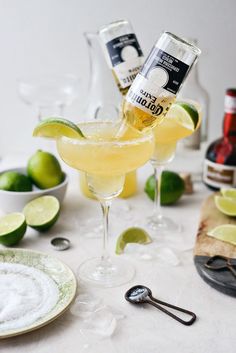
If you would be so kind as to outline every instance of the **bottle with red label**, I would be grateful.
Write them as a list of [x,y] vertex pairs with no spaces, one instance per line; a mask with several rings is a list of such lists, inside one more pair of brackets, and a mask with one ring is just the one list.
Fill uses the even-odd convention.
[[215,190],[222,188],[236,187],[236,88],[231,88],[226,90],[225,103],[225,112],[223,124],[223,137],[220,138],[211,143],[207,150],[204,162],[203,175],[203,180],[206,185]]

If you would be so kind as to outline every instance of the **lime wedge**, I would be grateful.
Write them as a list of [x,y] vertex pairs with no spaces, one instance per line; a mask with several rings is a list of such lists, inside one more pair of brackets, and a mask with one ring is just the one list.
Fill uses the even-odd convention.
[[199,123],[199,116],[198,111],[194,105],[186,102],[175,102],[171,107],[166,117],[167,119],[171,119],[175,121],[178,124],[189,130],[193,131],[198,127]]
[[133,228],[129,228],[122,233],[117,240],[116,247],[116,254],[120,254],[123,253],[125,247],[128,243],[132,243],[147,244],[151,242],[152,241],[149,235],[146,231],[141,228],[135,227],[131,227]]
[[236,245],[236,225],[229,224],[226,224],[218,226],[217,227],[207,233],[207,235],[215,238],[222,241],[230,243],[234,245]]
[[236,200],[236,190],[235,188],[231,188],[227,189],[223,188],[219,191],[221,191],[221,193],[224,197],[228,197]]
[[218,210],[220,211],[224,214],[230,216],[236,216],[236,199],[235,199],[228,197],[219,196],[215,196],[214,201],[215,199],[215,204]]
[[25,217],[23,214],[19,213],[14,213],[6,215],[0,218],[0,244],[2,244],[6,246],[11,246],[17,244],[23,237],[26,231],[27,226],[26,223]]
[[48,118],[40,122],[36,127],[33,132],[33,136],[38,137],[46,137],[55,139],[59,137],[64,136],[71,138],[78,138],[85,137],[79,128],[79,127],[72,122],[68,120],[63,118],[56,117],[54,118]]
[[27,224],[31,227],[39,231],[46,231],[54,225],[58,218],[60,210],[60,206],[59,202],[55,196],[46,195],[35,199],[31,201],[24,207],[23,212],[25,216]]

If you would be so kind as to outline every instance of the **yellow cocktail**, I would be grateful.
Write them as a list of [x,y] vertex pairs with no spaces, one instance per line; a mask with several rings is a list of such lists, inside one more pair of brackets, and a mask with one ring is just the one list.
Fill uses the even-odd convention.
[[63,136],[57,137],[57,145],[58,151],[62,159],[70,166],[86,173],[87,182],[90,190],[100,202],[102,207],[104,218],[104,231],[102,259],[93,258],[86,261],[79,267],[79,274],[80,278],[89,282],[106,287],[112,287],[127,282],[132,278],[134,271],[131,267],[122,260],[114,259],[111,260],[107,250],[108,226],[108,213],[111,199],[119,195],[123,187],[126,174],[136,169],[147,162],[150,158],[153,152],[154,144],[153,134],[151,132],[145,135],[131,128],[127,128],[122,135],[116,136],[120,128],[119,123],[104,122],[82,123],[79,127],[86,138],[70,138]]
[[167,115],[161,124],[153,129],[154,136],[155,140],[155,147],[153,155],[151,159],[154,163],[163,165],[170,162],[174,157],[177,143],[179,140],[191,135],[193,132],[192,130],[186,127],[181,125],[178,123],[168,115]]
[[[128,172],[125,176],[124,186],[122,191],[118,196],[118,197],[123,198],[127,198],[133,195],[137,192],[137,175],[136,171]],[[86,174],[84,172],[80,172],[80,188],[83,195],[87,197],[92,199],[96,199],[96,198],[91,192],[89,189],[87,182]]]
[[153,166],[156,180],[156,190],[154,204],[154,210],[153,214],[149,219],[149,226],[155,230],[160,229],[164,232],[176,231],[178,228],[174,222],[168,218],[163,216],[161,212],[160,199],[160,195],[161,175],[165,165],[171,162],[175,156],[176,146],[178,141],[194,133],[199,126],[201,121],[200,106],[195,107],[188,102],[178,102],[172,106],[172,107],[161,124],[157,126],[153,129],[155,144],[154,152],[150,160]]
[[86,173],[90,190],[99,198],[108,199],[118,195],[122,191],[125,174],[134,170],[145,163],[150,157],[153,151],[153,140],[151,134],[145,135],[131,129],[126,130],[124,134],[117,139],[115,137],[119,128],[118,124],[99,122],[95,123],[88,123],[80,124],[80,127],[87,139],[74,140],[66,137],[62,137],[57,140],[57,146],[59,154],[65,162],[72,167]]

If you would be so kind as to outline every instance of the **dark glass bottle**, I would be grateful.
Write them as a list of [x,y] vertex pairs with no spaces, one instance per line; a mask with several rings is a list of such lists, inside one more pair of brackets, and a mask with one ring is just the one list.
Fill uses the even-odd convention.
[[215,190],[217,190],[223,187],[236,187],[236,88],[227,89],[225,99],[225,113],[223,123],[223,137],[220,138],[211,143],[207,150],[204,162],[203,175],[203,180],[206,185]]

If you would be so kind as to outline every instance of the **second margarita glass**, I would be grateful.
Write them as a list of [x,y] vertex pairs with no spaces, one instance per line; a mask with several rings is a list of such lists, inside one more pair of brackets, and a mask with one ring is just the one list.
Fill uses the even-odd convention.
[[188,102],[177,101],[170,109],[163,122],[153,129],[155,144],[154,152],[150,161],[154,169],[154,174],[156,185],[155,191],[154,208],[152,216],[149,217],[148,224],[151,229],[156,230],[160,230],[162,234],[170,234],[178,232],[181,228],[181,224],[178,224],[168,217],[164,216],[161,209],[161,181],[162,173],[166,165],[170,163],[174,159],[176,148],[178,141],[194,133],[201,123],[200,111],[194,106]]

